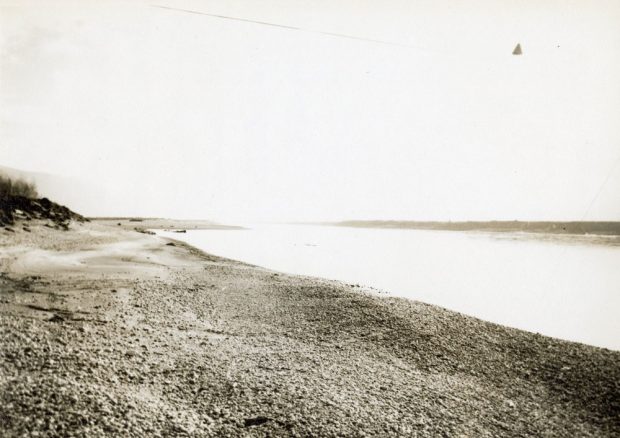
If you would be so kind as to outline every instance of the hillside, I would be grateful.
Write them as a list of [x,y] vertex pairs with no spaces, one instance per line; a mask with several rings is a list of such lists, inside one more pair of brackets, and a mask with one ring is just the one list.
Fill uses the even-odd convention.
[[16,221],[20,220],[20,224],[24,230],[29,231],[27,222],[33,220],[42,220],[47,221],[46,226],[53,228],[67,230],[69,226],[69,222],[73,220],[80,222],[88,221],[87,219],[66,207],[53,202],[46,198],[36,199],[31,199],[21,196],[9,196],[0,198],[0,227],[4,228],[9,231],[13,231],[11,227],[15,225]]
[[4,175],[14,179],[22,179],[35,184],[41,197],[45,197],[63,205],[67,205],[85,215],[96,215],[104,213],[104,209],[111,196],[99,187],[94,186],[82,180],[48,173],[27,171],[4,166],[0,166],[0,175]]

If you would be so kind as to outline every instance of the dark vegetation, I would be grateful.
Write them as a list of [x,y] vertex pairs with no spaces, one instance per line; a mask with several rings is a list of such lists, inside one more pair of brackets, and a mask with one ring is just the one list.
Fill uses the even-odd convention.
[[[66,207],[55,203],[46,198],[37,199],[38,195],[35,185],[20,179],[12,179],[8,177],[0,175],[0,227],[12,231],[11,226],[15,225],[16,221],[46,220],[49,221],[46,225],[54,228],[68,230],[70,220],[75,220],[81,222],[88,221],[84,217],[72,211]],[[29,231],[28,227],[24,225],[24,230]]]
[[369,221],[354,220],[333,223],[330,225],[367,228],[389,228],[435,230],[466,231],[511,232],[547,233],[568,234],[587,234],[610,235],[620,235],[620,222],[608,221],[604,222],[586,221],[557,222],[551,221],[477,221],[455,222],[409,221]]
[[38,194],[35,185],[22,179],[13,179],[7,176],[0,175],[0,200],[12,196],[19,196],[29,198],[37,198]]

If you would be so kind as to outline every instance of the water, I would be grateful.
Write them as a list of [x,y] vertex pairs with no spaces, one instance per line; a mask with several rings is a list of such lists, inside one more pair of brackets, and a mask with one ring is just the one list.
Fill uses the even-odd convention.
[[158,234],[183,240],[210,253],[284,272],[334,279],[381,289],[393,295],[435,304],[486,320],[559,338],[620,350],[620,246],[617,238],[460,232],[354,228],[295,225],[258,225],[245,230],[211,230],[189,231],[185,234],[162,232]]

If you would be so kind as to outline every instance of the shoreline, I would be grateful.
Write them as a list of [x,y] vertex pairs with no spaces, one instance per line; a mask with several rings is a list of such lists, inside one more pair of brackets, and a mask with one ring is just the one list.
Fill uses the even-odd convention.
[[497,435],[598,436],[620,434],[620,353],[504,327],[428,304],[396,297],[371,295],[336,281],[285,274],[208,254],[183,242],[135,232],[99,221],[88,224],[72,224],[70,231],[62,232],[34,225],[30,232],[0,233],[2,362],[0,418],[9,437],[35,431],[45,434],[109,435],[246,436],[295,436],[380,435],[384,436]]
[[[341,281],[347,285],[435,305],[489,322],[563,340],[620,351],[619,325],[612,310],[620,304],[615,298],[619,277],[592,266],[610,266],[619,254],[613,244],[605,246],[614,253],[603,254],[595,244],[602,243],[575,236],[555,240],[555,236],[505,234],[500,236],[474,231],[466,231],[457,233],[439,230],[366,230],[350,232],[335,230],[321,231],[321,227],[305,226],[297,232],[296,225],[249,226],[249,233],[190,230],[185,234],[154,230],[158,235],[184,241],[214,255],[238,260],[282,273]],[[458,258],[471,258],[467,269],[460,269]],[[583,253],[572,248],[582,244],[589,252]],[[535,273],[524,278],[520,277],[525,272]],[[440,253],[447,250],[452,253],[446,257]],[[540,257],[538,252],[546,250],[546,256]],[[596,279],[608,279],[599,285]],[[446,274],[430,274],[439,270]],[[503,261],[494,264],[495,258]]]

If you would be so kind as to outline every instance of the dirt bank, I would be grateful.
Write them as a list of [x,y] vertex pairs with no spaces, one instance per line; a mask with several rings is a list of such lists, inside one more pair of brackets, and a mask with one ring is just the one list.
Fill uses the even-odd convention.
[[205,254],[183,244],[104,223],[72,223],[70,231],[53,230],[31,220],[28,233],[17,227],[15,232],[0,231],[0,429],[8,436],[397,436],[620,436],[620,353],[552,339],[499,326],[422,303],[372,296],[336,282],[286,275]]

